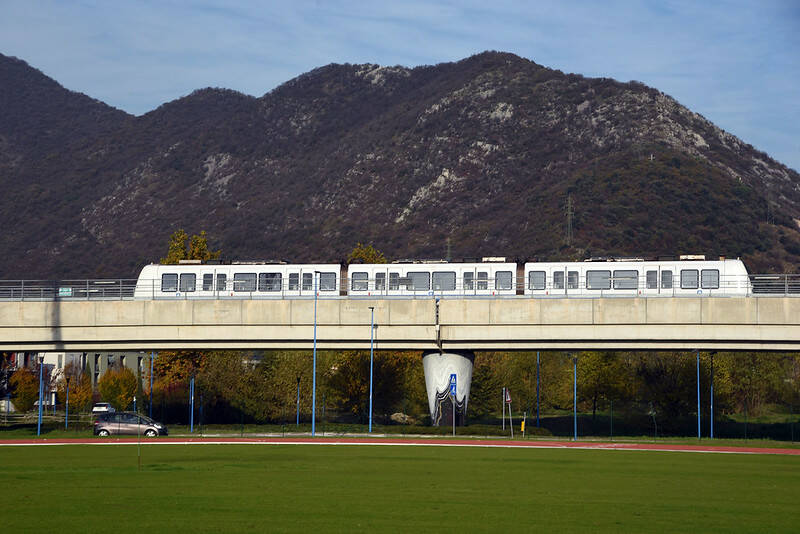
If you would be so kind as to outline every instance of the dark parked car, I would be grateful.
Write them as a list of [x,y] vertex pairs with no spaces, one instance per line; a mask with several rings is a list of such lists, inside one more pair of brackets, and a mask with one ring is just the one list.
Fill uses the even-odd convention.
[[94,421],[94,435],[104,436],[128,434],[136,435],[141,434],[150,437],[154,437],[160,435],[168,435],[167,427],[153,420],[148,417],[131,412],[114,412],[97,414]]

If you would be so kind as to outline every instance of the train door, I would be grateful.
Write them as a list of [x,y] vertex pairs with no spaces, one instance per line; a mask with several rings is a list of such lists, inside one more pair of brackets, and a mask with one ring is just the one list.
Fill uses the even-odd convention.
[[552,271],[552,289],[551,293],[554,295],[567,295],[568,291],[566,282],[568,270],[567,265],[562,268],[558,267],[554,267]]
[[302,267],[290,265],[286,269],[286,280],[284,283],[284,295],[287,297],[297,297],[301,295],[301,285]]
[[229,269],[223,268],[218,268],[214,270],[214,290],[216,298],[231,296],[233,296],[233,284],[232,280],[229,280]]
[[465,296],[474,296],[476,293],[476,274],[477,270],[474,266],[463,268],[461,274],[462,274],[460,282],[461,284],[461,293]]
[[655,296],[660,294],[660,282],[661,265],[653,265],[643,264],[644,285],[642,291],[642,296]]
[[388,269],[382,268],[375,268],[372,270],[374,279],[371,281],[374,285],[373,286],[375,296],[386,296],[388,292],[387,280],[389,276]]
[[214,296],[214,269],[202,269],[200,275],[200,284],[199,290],[197,296],[205,298]]
[[314,272],[313,268],[300,268],[299,273],[300,288],[299,290],[301,296],[314,296]]

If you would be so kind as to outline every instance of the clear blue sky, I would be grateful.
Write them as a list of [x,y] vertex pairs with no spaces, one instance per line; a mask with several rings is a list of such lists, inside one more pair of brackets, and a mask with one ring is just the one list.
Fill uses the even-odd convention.
[[690,0],[518,1],[495,0],[433,1],[411,0],[378,1],[144,0],[131,1],[93,0],[72,1],[0,0],[0,53],[21,58],[70,89],[79,91],[129,112],[139,115],[203,86],[229,87],[259,97],[283,82],[313,68],[333,62],[413,66],[458,60],[487,49],[511,52],[565,72],[640,81],[663,91],[724,129],[800,171],[800,0]]

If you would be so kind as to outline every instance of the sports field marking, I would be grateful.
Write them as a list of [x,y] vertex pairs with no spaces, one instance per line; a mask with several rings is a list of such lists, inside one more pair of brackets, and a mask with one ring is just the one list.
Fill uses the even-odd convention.
[[592,443],[547,441],[539,442],[513,442],[498,440],[483,440],[381,439],[345,438],[290,438],[286,439],[264,438],[170,438],[148,439],[123,438],[107,440],[95,439],[18,440],[0,440],[0,446],[47,446],[70,445],[167,445],[234,445],[238,444],[261,445],[336,445],[411,446],[527,449],[568,449],[591,450],[710,453],[723,454],[750,454],[791,455],[800,456],[800,449],[774,448],[756,448],[721,446],[627,443]]

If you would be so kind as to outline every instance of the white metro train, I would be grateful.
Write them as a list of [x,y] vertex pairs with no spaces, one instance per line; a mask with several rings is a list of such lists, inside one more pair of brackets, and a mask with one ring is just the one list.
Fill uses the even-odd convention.
[[337,296],[379,298],[388,297],[504,297],[521,296],[549,298],[570,297],[659,296],[748,296],[753,290],[745,265],[738,259],[705,260],[701,255],[673,260],[608,259],[579,262],[528,262],[521,264],[506,262],[504,258],[487,258],[475,262],[404,261],[387,264],[291,264],[280,262],[207,262],[191,261],[176,265],[151,264],[143,267],[136,284],[134,297],[141,299],[245,298],[250,299],[314,297],[315,288],[320,298]]

